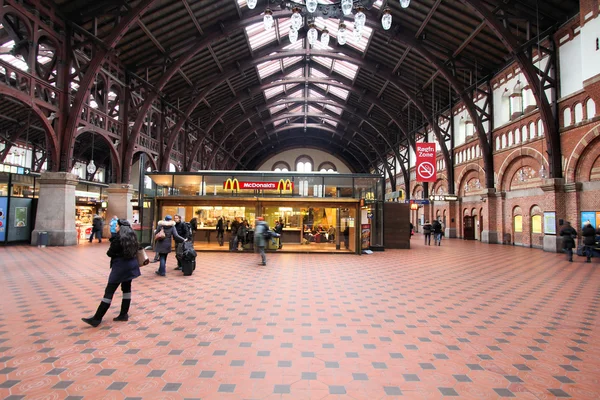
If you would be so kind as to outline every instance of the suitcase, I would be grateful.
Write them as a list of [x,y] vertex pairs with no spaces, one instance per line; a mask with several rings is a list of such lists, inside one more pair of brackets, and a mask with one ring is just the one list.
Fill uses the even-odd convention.
[[196,262],[195,260],[190,261],[186,260],[182,260],[181,262],[182,270],[184,276],[190,276],[192,275],[194,270],[195,270]]

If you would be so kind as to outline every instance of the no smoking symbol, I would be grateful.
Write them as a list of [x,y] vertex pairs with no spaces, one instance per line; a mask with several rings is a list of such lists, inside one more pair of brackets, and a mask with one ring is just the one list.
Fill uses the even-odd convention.
[[428,179],[434,176],[434,165],[429,162],[421,162],[421,163],[418,168],[418,172],[421,177],[425,179]]

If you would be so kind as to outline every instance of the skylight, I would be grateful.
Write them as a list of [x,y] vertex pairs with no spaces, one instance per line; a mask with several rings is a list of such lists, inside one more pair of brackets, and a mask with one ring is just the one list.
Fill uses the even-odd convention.
[[259,77],[261,80],[281,70],[281,64],[279,59],[276,60],[268,61],[264,63],[257,65],[257,69],[258,71]]
[[[381,9],[383,3],[383,0],[378,0],[374,2],[373,7],[377,8],[377,9]],[[242,0],[239,0],[239,1],[242,1]],[[243,0],[245,2],[245,0]]]
[[336,127],[338,126],[338,123],[334,121],[327,119],[323,119],[324,122],[333,126]]
[[325,106],[325,108],[339,115],[341,115],[343,110],[339,107],[337,107],[329,104]]
[[[246,27],[246,34],[247,34],[251,49],[253,51],[270,43],[276,40],[276,29],[265,30],[263,22],[262,21],[255,24]],[[277,23],[277,21],[274,22]]]
[[292,84],[288,84],[284,85],[284,84],[272,87],[264,91],[265,97],[267,100],[275,96],[291,89],[299,85],[297,84],[299,83],[294,83]]
[[[335,86],[332,86],[324,84],[316,84],[316,86],[332,94],[333,94],[343,100],[347,99],[349,95],[349,91]],[[338,82],[334,81],[332,81],[336,83]]]
[[[23,71],[28,71],[28,67],[27,63],[23,60],[22,56],[19,55],[16,57],[9,53],[10,54],[0,54],[0,59],[19,69]],[[11,50],[14,46],[14,40],[11,40],[3,45],[2,47]]]
[[273,115],[285,108],[286,106],[285,104],[281,104],[269,108],[270,114]]
[[316,90],[310,89],[309,90],[309,97],[316,98],[324,98],[325,96],[320,93],[315,91]]

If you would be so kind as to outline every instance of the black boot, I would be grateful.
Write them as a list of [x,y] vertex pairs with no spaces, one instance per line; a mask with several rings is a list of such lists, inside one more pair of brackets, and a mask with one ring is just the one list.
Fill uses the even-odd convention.
[[121,308],[120,314],[112,320],[116,321],[128,321],[128,311],[130,307],[131,301],[131,299],[122,299]]
[[82,318],[82,321],[94,327],[96,327],[101,323],[102,319],[108,310],[110,306],[110,303],[107,303],[102,301],[98,307],[98,308],[94,316],[90,318]]

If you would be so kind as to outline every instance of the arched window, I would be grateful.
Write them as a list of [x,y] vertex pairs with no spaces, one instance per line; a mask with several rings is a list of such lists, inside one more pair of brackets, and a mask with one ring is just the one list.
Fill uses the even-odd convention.
[[336,172],[337,170],[335,165],[331,162],[324,162],[318,167],[318,171],[321,172]]
[[272,171],[279,172],[286,172],[290,171],[290,167],[289,164],[283,161],[279,161],[275,163],[272,168]]
[[507,144],[507,138],[506,134],[502,136],[502,145],[501,143],[502,148],[505,148]]
[[173,163],[169,163],[169,172],[177,172],[177,168]]
[[536,137],[536,133],[537,133],[536,127],[534,122],[531,122],[529,126],[529,129],[530,139],[532,139]]
[[313,168],[313,164],[311,159],[305,156],[301,157],[299,157],[296,161],[296,171],[301,172],[312,172]]
[[538,136],[540,137],[544,136],[544,126],[541,120],[538,120],[537,122]]
[[528,134],[528,130],[527,126],[523,126],[522,130],[522,134],[523,142],[529,140]]
[[596,115],[596,108],[594,100],[590,98],[586,103],[587,119],[591,119],[595,117]]
[[513,133],[511,130],[508,134],[508,145],[509,147],[513,145]]
[[496,150],[500,150],[501,148],[500,142],[500,138],[498,135],[496,138]]
[[572,124],[571,113],[571,109],[567,107],[563,111],[563,113],[564,127],[568,127]]
[[575,107],[575,122],[576,124],[581,122],[583,119],[583,106],[581,103],[577,103]]

